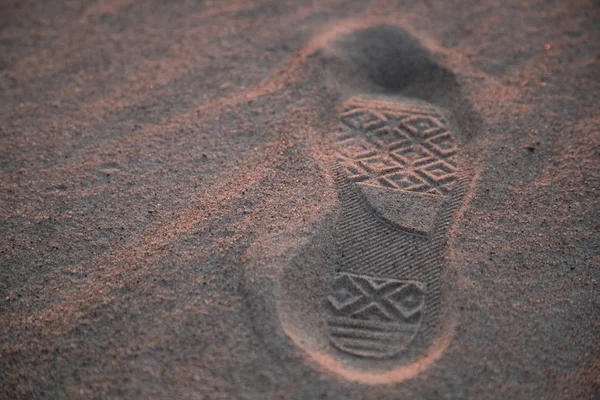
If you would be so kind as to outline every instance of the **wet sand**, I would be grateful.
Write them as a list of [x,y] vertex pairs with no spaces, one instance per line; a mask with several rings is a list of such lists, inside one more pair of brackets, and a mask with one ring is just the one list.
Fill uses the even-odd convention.
[[[293,1],[172,2],[110,1],[8,1],[0,5],[0,398],[242,398],[355,399],[394,398],[595,399],[600,393],[600,338],[599,147],[598,6],[590,2],[485,2]],[[313,253],[312,242],[330,227],[337,200],[334,178],[324,163],[327,138],[344,98],[365,92],[422,99],[450,111],[461,131],[465,163],[477,167],[471,191],[452,230],[444,261],[456,320],[443,350],[410,376],[375,385],[340,373],[286,338],[281,315],[270,305],[283,273],[307,280],[307,275],[293,269],[292,255]],[[402,49],[385,26],[400,29],[418,40],[420,47]],[[419,48],[431,55],[432,69],[421,67]],[[335,39],[353,38],[334,47]]]

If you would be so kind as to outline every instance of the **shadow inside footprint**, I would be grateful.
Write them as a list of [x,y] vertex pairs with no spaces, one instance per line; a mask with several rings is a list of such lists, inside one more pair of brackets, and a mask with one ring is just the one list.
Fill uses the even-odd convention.
[[351,79],[361,78],[371,82],[384,90],[396,92],[404,90],[411,86],[447,79],[447,75],[451,75],[434,61],[431,54],[412,36],[404,30],[398,27],[389,25],[378,25],[369,27],[341,37],[334,41],[335,53],[338,57],[330,58],[337,66],[339,76],[344,76]]

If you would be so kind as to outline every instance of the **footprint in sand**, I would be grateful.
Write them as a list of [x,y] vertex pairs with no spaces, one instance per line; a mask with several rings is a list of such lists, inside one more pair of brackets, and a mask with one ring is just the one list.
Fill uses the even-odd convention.
[[466,140],[449,108],[461,113],[466,106],[455,91],[456,85],[451,74],[434,62],[427,51],[411,36],[397,26],[382,25],[348,30],[338,34],[333,44],[326,42],[320,52],[330,74],[351,93],[338,106],[338,128],[327,135],[319,152],[325,154],[338,191],[338,209],[331,221],[323,224],[312,240],[291,259],[283,269],[276,286],[275,305],[280,322],[288,338],[322,366],[347,378],[370,383],[387,383],[413,377],[442,355],[451,338],[454,321],[450,294],[445,284],[445,256],[449,233],[472,182],[471,169],[462,156],[461,145]]

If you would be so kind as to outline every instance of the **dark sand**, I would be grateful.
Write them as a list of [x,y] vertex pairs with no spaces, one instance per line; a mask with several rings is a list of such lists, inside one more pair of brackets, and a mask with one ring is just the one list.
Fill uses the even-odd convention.
[[[597,399],[600,395],[600,204],[599,27],[600,7],[592,1],[295,1],[12,1],[0,4],[0,399],[158,398],[431,399]],[[269,304],[278,296],[270,289],[290,267],[291,255],[304,251],[317,232],[326,231],[336,205],[336,190],[322,157],[327,132],[335,121],[338,104],[347,96],[365,91],[404,95],[426,100],[452,112],[463,134],[464,158],[479,168],[471,194],[453,231],[445,263],[452,282],[452,303],[458,313],[451,340],[440,356],[408,380],[380,385],[357,382],[324,367],[281,334],[280,317]],[[431,54],[434,67],[421,69],[420,52],[398,47],[394,35],[381,28],[361,36],[359,32],[382,26],[405,29]]]

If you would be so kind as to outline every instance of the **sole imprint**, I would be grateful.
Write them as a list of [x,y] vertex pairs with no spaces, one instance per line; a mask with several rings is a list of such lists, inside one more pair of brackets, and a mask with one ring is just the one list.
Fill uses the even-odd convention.
[[[331,164],[338,184],[342,212],[338,230],[340,254],[337,271],[327,297],[328,307],[326,323],[331,344],[339,350],[353,356],[374,359],[393,358],[409,348],[420,333],[423,337],[416,346],[425,347],[439,320],[441,273],[445,235],[466,189],[466,178],[457,169],[457,147],[454,135],[442,113],[425,103],[397,102],[366,98],[352,98],[344,104],[340,119],[340,127],[334,136],[335,161]],[[419,352],[417,348],[410,353]]]

